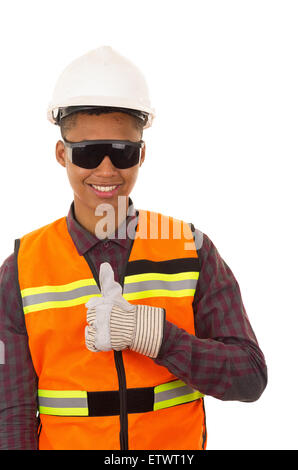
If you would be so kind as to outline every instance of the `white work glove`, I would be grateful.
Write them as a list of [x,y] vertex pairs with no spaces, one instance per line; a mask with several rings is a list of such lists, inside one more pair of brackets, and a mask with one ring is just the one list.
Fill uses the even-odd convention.
[[114,280],[114,273],[109,263],[105,262],[100,265],[99,280],[102,297],[92,297],[85,305],[87,308],[87,321],[88,325],[85,329],[85,340],[87,348],[92,352],[116,350],[117,351],[128,348],[145,355],[155,358],[159,352],[163,336],[163,329],[165,317],[165,309],[143,305],[134,305],[125,300],[122,294],[122,288],[120,284]]

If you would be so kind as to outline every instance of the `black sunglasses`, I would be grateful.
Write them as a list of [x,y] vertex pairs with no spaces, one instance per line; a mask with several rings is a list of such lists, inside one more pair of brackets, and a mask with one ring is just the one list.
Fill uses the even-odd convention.
[[101,163],[105,156],[109,156],[112,163],[117,169],[125,169],[130,168],[139,163],[141,155],[141,150],[144,146],[144,141],[135,142],[123,140],[89,140],[78,142],[71,142],[63,139],[65,144],[68,149],[68,159],[74,164],[82,168],[89,169],[94,169]]

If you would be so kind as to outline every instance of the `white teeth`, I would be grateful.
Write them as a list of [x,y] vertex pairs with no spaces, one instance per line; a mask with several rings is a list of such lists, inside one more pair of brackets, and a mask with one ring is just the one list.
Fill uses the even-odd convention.
[[112,186],[102,186],[92,185],[92,187],[93,187],[99,191],[103,192],[107,192],[112,190],[116,188],[117,186],[118,185]]

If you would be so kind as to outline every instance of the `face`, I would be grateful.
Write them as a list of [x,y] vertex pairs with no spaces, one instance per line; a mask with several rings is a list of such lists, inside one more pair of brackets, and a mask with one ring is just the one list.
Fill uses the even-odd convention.
[[[96,207],[101,203],[108,203],[113,205],[116,215],[118,204],[118,196],[125,196],[128,204],[128,197],[132,190],[136,182],[138,174],[139,168],[143,163],[145,156],[145,146],[143,147],[141,157],[140,164],[127,169],[119,169],[114,166],[107,155],[97,168],[91,170],[78,167],[69,161],[67,154],[67,149],[64,145],[63,141],[59,140],[56,145],[56,159],[66,169],[70,183],[74,193],[74,197],[75,213],[77,218],[83,225],[87,226],[94,216]],[[77,114],[75,125],[69,130],[65,136],[67,140],[74,142],[86,140],[93,140],[110,139],[121,140],[140,141],[141,137],[140,132],[134,126],[134,121],[132,116],[122,113],[108,113],[110,114],[93,115]],[[103,193],[93,188],[92,185],[101,186],[118,186],[115,190],[109,193]],[[89,225],[88,229],[94,230]]]

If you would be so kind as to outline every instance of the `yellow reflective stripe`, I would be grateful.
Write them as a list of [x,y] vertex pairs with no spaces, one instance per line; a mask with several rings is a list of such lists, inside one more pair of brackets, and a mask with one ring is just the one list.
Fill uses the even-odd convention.
[[199,398],[203,397],[204,395],[197,391],[196,392],[178,397],[172,398],[173,399],[166,400],[156,403],[154,403],[154,411],[166,408],[185,403],[196,400]]
[[82,304],[87,302],[90,298],[95,297],[101,297],[101,294],[92,294],[73,299],[62,301],[51,301],[27,306],[23,308],[25,314],[30,313],[36,311],[48,309],[53,308],[57,308],[68,307]]
[[61,398],[87,398],[87,392],[85,391],[81,391],[73,390],[69,391],[51,390],[39,389],[38,392],[38,396],[42,397]]
[[137,292],[133,293],[124,293],[123,296],[126,300],[135,300],[143,298],[156,297],[178,297],[193,296],[195,292],[195,289],[183,289],[176,291],[164,289],[153,289],[155,290],[150,290]]
[[169,274],[159,273],[146,273],[126,276],[124,282],[126,284],[151,280],[172,281],[170,282],[191,279],[198,279],[199,277],[199,272],[182,272],[180,273]]
[[63,292],[73,290],[77,288],[86,286],[91,285],[96,285],[96,282],[94,278],[87,278],[89,279],[85,279],[76,281],[63,285],[55,285],[47,286],[49,285],[43,286],[30,288],[26,288],[21,290],[21,295],[23,296],[52,292]]
[[40,414],[54,415],[61,416],[88,416],[88,408],[54,408],[50,407],[40,406],[39,409]]
[[184,382],[180,380],[176,380],[171,382],[159,385],[154,388],[155,393],[159,393],[161,392],[170,390],[184,386],[185,386],[185,384]]

